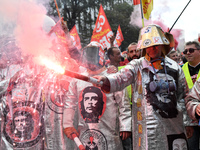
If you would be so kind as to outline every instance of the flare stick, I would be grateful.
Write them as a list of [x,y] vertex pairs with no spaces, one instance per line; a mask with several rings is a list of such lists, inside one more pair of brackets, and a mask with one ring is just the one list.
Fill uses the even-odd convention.
[[73,139],[79,149],[80,150],[85,150],[85,148],[79,139],[76,134],[72,134]]
[[97,79],[87,76],[76,73],[68,70],[65,70],[64,75],[65,75],[78,79],[92,83],[98,85],[102,86],[103,84],[102,80],[99,84],[99,82],[97,82]]

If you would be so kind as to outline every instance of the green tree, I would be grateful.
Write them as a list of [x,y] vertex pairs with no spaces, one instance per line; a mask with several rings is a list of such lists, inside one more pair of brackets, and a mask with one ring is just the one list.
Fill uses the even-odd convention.
[[112,30],[116,35],[118,25],[120,25],[124,39],[123,43],[122,41],[121,50],[123,51],[127,48],[129,44],[133,42],[137,42],[139,34],[139,27],[130,25],[130,18],[131,14],[133,11],[133,6],[125,2],[123,3],[121,3],[115,4],[112,10],[105,10],[106,15]]
[[[94,27],[96,18],[98,14],[98,10],[101,2],[104,3],[106,2],[103,0],[94,0],[96,1],[90,0],[59,0],[57,2],[61,16],[63,17],[66,22],[67,20],[67,25],[69,30],[76,24],[77,27],[79,31],[81,42],[83,46],[87,45],[90,41],[90,39],[92,35],[93,27]],[[47,7],[49,8],[48,15],[56,17],[58,14],[56,10],[55,4],[54,0],[52,0]]]
[[[115,32],[116,32],[118,25],[120,24],[123,33],[124,39],[123,43],[122,44],[122,50],[123,50],[133,41],[137,41],[138,33],[138,28],[134,27],[129,24],[130,20],[130,16],[133,10],[133,6],[129,4],[123,0],[70,0],[57,0],[58,8],[59,6],[59,11],[61,15],[67,23],[68,28],[69,30],[76,24],[77,29],[78,27],[79,34],[81,41],[83,47],[87,45],[90,42],[93,30],[95,25],[99,10],[100,5],[101,3],[103,7],[109,22],[114,33]],[[47,5],[48,11],[48,15],[51,16],[57,17],[54,21],[58,21],[58,16],[57,10],[56,9],[54,0],[50,0],[52,1]]]

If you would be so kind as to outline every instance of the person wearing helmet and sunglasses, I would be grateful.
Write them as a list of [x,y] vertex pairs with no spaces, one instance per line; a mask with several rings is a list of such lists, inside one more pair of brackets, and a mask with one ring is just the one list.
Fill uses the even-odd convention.
[[[69,138],[73,140],[72,134],[80,135],[79,138],[86,150],[87,149],[116,150],[116,149],[123,150],[121,139],[120,141],[120,136],[124,139],[128,138],[131,134],[131,109],[129,104],[128,93],[124,90],[109,94],[104,93],[100,88],[95,86],[91,83],[75,79],[73,79],[70,83],[68,91],[64,104],[63,126],[65,135]],[[80,71],[86,75],[89,76],[104,74],[109,74],[105,67],[103,46],[99,43],[93,41],[84,48],[82,52],[82,64],[85,67],[80,67]],[[78,124],[78,130],[76,130],[73,123]],[[77,108],[78,116],[73,117]]]
[[[103,85],[101,89],[106,92],[114,92],[123,89],[132,83],[134,96],[132,99],[132,125],[133,145],[133,149],[164,150],[168,150],[175,149],[179,145],[181,145],[181,149],[187,149],[187,141],[184,132],[182,111],[185,109],[184,100],[188,91],[188,89],[184,74],[180,66],[166,56],[167,54],[174,45],[173,36],[169,33],[165,33],[158,25],[148,25],[140,30],[139,38],[137,48],[142,50],[142,57],[139,59],[134,59],[124,68],[115,74],[113,74],[106,76],[94,76],[99,82],[103,80]],[[178,145],[172,143],[178,143]]]
[[[193,86],[196,81],[200,76],[200,45],[198,42],[194,41],[190,41],[185,44],[185,49],[183,52],[187,61],[183,66],[182,68],[184,72],[187,83],[190,90],[191,90]],[[185,119],[184,119],[184,123],[186,130],[187,137],[190,150],[194,150],[199,149],[200,127],[198,126],[198,122],[195,122],[190,119],[189,120]],[[185,117],[183,118],[188,118],[189,117]],[[184,115],[186,115],[185,113]]]

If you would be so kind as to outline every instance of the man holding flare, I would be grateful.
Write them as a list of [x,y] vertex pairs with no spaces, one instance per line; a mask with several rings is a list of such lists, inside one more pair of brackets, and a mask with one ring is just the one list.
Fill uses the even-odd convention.
[[187,149],[186,137],[184,133],[182,112],[185,108],[184,102],[188,89],[184,74],[180,66],[167,57],[166,56],[167,54],[174,45],[173,36],[169,33],[164,33],[160,26],[154,25],[149,25],[141,29],[137,48],[142,50],[142,57],[139,59],[134,59],[124,68],[115,74],[113,74],[106,76],[93,76],[104,83],[101,89],[105,92],[115,92],[123,89],[132,83],[134,96],[132,99],[132,121],[133,143],[133,149],[164,150],[170,150],[180,145],[182,149]]

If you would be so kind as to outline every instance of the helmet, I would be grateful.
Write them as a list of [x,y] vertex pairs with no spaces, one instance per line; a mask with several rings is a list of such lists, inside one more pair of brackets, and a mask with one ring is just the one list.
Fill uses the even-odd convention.
[[[83,47],[83,63],[87,65],[87,68],[88,66],[90,70],[95,71],[95,70],[103,67],[105,62],[104,61],[104,52],[103,47],[100,43],[93,41],[92,42],[88,44],[84,49]],[[90,68],[90,65],[97,66],[94,68]]]
[[137,47],[137,49],[142,49],[142,56],[145,56],[146,52],[145,48],[147,48],[153,46],[160,45],[164,45],[165,47],[162,51],[163,54],[165,55],[169,52],[171,47],[173,47],[174,40],[172,34],[168,33],[164,33],[164,32],[160,26],[156,25],[149,25],[147,26],[142,28],[140,31]]

